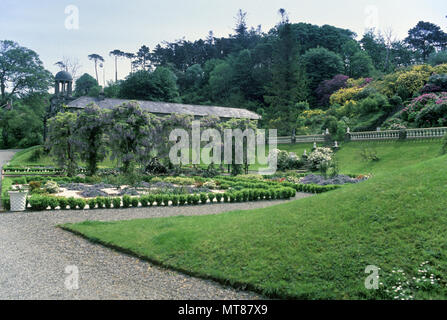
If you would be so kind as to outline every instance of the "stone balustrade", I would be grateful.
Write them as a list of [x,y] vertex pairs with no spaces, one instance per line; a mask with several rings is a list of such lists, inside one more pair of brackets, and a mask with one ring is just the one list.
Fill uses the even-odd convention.
[[[405,140],[428,139],[432,139],[441,138],[447,135],[447,127],[439,127],[435,128],[420,128],[414,129],[392,130],[379,131],[357,132],[352,132],[348,129],[345,138],[346,141],[365,141],[388,140]],[[280,137],[276,137],[277,144],[306,143],[312,143],[317,142],[321,143],[330,140],[330,136],[326,130],[326,133],[321,135],[286,136]]]

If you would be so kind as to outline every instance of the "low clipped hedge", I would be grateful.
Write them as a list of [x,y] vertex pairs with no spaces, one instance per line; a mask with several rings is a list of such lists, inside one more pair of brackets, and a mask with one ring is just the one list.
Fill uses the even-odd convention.
[[207,193],[183,195],[169,194],[154,194],[144,195],[137,197],[124,196],[123,198],[114,198],[100,197],[88,199],[70,198],[59,197],[43,195],[33,195],[28,199],[28,203],[32,211],[41,211],[49,209],[54,210],[58,207],[62,210],[70,209],[74,210],[78,209],[83,210],[88,206],[91,210],[95,209],[114,208],[134,208],[138,207],[165,206],[169,206],[202,205],[210,203],[235,202],[246,202],[267,200],[290,199],[296,195],[296,189],[288,187],[277,187],[268,189],[255,189],[233,190],[222,193]]
[[314,193],[322,193],[331,191],[339,188],[342,186],[336,185],[325,185],[325,186],[313,184],[295,184],[294,187],[297,192]]

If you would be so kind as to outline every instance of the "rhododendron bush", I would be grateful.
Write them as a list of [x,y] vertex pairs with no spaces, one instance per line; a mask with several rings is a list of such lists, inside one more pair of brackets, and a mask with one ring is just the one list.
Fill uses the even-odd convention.
[[446,125],[444,118],[447,116],[444,111],[447,104],[447,92],[442,92],[440,93],[430,93],[424,94],[412,100],[409,105],[402,110],[400,115],[403,120],[413,123],[417,126],[422,127],[438,126],[442,126]]

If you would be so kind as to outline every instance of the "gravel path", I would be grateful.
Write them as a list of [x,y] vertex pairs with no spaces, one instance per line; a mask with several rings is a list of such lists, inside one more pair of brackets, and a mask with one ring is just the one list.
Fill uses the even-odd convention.
[[[111,221],[141,218],[153,218],[180,215],[195,215],[216,214],[234,210],[267,207],[284,201],[260,201],[262,202],[244,203],[218,204],[200,206],[143,208],[133,209],[82,211],[58,211],[15,213],[0,213],[0,299],[258,299],[262,297],[253,293],[234,290],[211,281],[196,278],[155,266],[149,263],[95,244],[55,227],[58,224],[91,220]],[[64,268],[75,265],[79,271],[79,289],[70,291],[65,288],[66,273]],[[296,199],[310,196],[305,194],[298,194]]]

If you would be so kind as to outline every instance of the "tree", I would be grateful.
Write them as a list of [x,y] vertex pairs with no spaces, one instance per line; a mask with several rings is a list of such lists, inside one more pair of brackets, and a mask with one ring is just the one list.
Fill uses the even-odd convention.
[[76,143],[75,128],[77,117],[76,113],[67,112],[63,113],[59,113],[48,121],[48,140],[46,141],[47,147],[55,158],[58,165],[67,171],[67,176],[74,176],[78,167],[79,156],[76,149]]
[[119,81],[118,80],[118,71],[117,62],[118,58],[121,58],[125,56],[126,55],[123,51],[116,49],[112,51],[109,54],[115,58],[115,82]]
[[42,144],[43,140],[43,117],[48,100],[46,96],[42,94],[34,94],[12,104],[10,109],[4,108],[0,110],[0,130],[1,134],[0,145],[0,149],[23,148],[27,148],[33,146]]
[[233,70],[228,62],[222,61],[214,67],[210,74],[209,83],[211,91],[212,96],[214,100],[221,101],[228,97],[232,86]]
[[0,107],[11,99],[17,96],[22,97],[28,94],[38,92],[46,92],[52,84],[53,77],[50,72],[44,69],[43,64],[38,55],[32,50],[20,46],[12,41],[6,40],[0,42]]
[[[295,109],[296,104],[307,99],[308,95],[307,77],[303,65],[301,64],[298,45],[293,36],[291,24],[287,23],[278,25],[278,37],[274,44],[273,49],[272,82],[265,87],[266,93],[264,99],[269,106],[267,114],[269,119],[276,118],[281,118],[285,120],[290,117],[290,112]],[[295,127],[289,127],[290,122],[284,121],[282,128],[290,132]]]
[[176,76],[168,69],[163,67],[159,67],[153,72],[142,70],[138,71],[128,76],[121,84],[120,93],[120,97],[127,99],[136,99],[153,101],[180,102],[179,97],[178,88],[176,82]]
[[99,62],[103,62],[106,60],[103,57],[97,54],[91,54],[88,56],[89,60],[90,60],[94,62],[96,78],[97,83],[99,83],[98,70],[97,71],[98,63]]
[[371,76],[374,70],[374,68],[372,60],[370,56],[364,51],[360,51],[356,53],[355,53],[351,59],[349,71],[349,75],[354,78],[369,77]]
[[434,66],[447,63],[447,50],[444,50],[436,53],[432,53],[429,57],[427,62],[433,66]]
[[135,56],[135,58],[134,63],[133,61],[134,66],[141,68],[143,70],[147,71],[150,69],[151,61],[151,53],[149,47],[143,45],[138,51]]
[[409,30],[408,36],[405,40],[415,51],[419,53],[421,57],[423,62],[427,61],[428,56],[437,50],[441,50],[445,48],[447,44],[447,34],[442,31],[439,26],[429,22],[420,21],[415,27]]
[[369,29],[371,30],[367,30],[360,41],[362,47],[368,54],[372,58],[374,67],[378,70],[385,71],[386,69],[386,62],[387,48],[384,37],[380,34],[376,35],[374,29]]
[[96,174],[98,165],[98,162],[104,159],[106,154],[104,143],[105,122],[103,113],[99,107],[94,105],[89,105],[78,114],[74,127],[76,138],[75,140],[81,159],[87,162],[87,167],[88,175],[92,176]]
[[107,122],[109,127],[108,134],[108,145],[112,152],[111,157],[112,160],[119,159],[122,164],[122,168],[125,173],[130,173],[134,171],[135,166],[139,165],[143,168],[146,163],[153,157],[153,152],[155,148],[156,144],[161,135],[157,131],[160,127],[159,121],[152,115],[143,111],[140,107],[137,102],[128,102],[115,108],[107,114]]
[[342,60],[340,56],[334,52],[322,47],[317,48],[309,49],[302,57],[305,68],[310,81],[310,87],[313,92],[317,88],[318,84],[325,80],[330,79],[336,75],[342,73],[344,69]]
[[319,85],[316,91],[316,94],[318,99],[319,105],[324,106],[330,105],[329,104],[329,99],[332,94],[342,88],[344,88],[347,86],[347,82],[349,78],[348,76],[342,75],[336,75],[336,76],[329,80],[325,80],[321,83]]
[[86,72],[85,74],[81,76],[77,81],[76,79],[75,94],[74,92],[75,97],[78,97],[90,95],[90,94],[94,88],[99,86],[97,80],[88,74]]
[[131,71],[132,74],[133,72],[133,68],[134,64],[135,54],[133,53],[126,53],[125,52],[124,57],[130,61]]
[[68,57],[64,56],[61,60],[55,63],[61,70],[70,73],[73,78],[73,79],[77,79],[77,73],[79,69],[81,66],[78,59],[76,58]]

